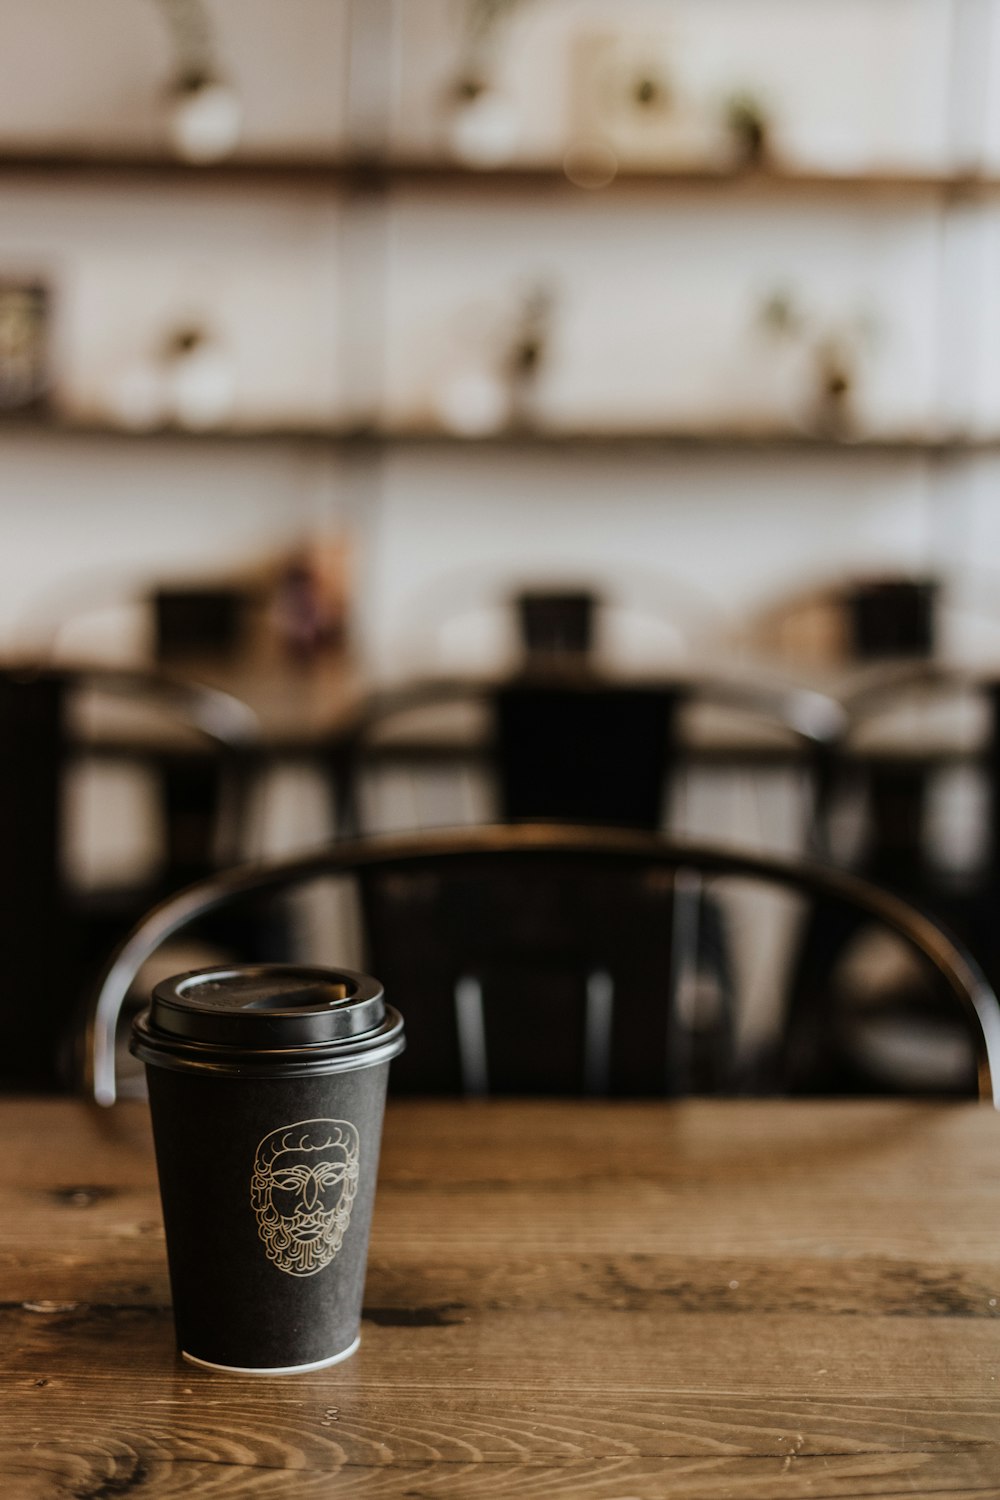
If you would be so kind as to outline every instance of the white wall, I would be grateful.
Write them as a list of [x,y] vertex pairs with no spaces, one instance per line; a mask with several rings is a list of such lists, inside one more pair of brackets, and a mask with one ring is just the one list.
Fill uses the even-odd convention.
[[[48,0],[42,7],[29,0],[5,0],[2,19],[3,44],[0,48],[0,140],[28,147],[79,145],[149,153],[166,145],[165,93],[175,67],[175,52],[162,7],[152,0]],[[227,76],[237,82],[244,109],[244,136],[247,149],[273,151],[334,148],[344,137],[346,0],[212,0],[207,9],[218,58]]]
[[732,199],[703,192],[587,194],[525,204],[499,189],[490,199],[401,193],[392,217],[389,298],[388,405],[400,418],[425,416],[428,396],[458,361],[474,358],[478,342],[484,365],[492,354],[479,326],[513,319],[522,290],[535,282],[552,284],[555,301],[553,347],[539,396],[540,416],[557,424],[628,428],[664,425],[795,425],[806,421],[810,403],[809,360],[761,326],[761,305],[774,291],[787,289],[819,327],[834,327],[866,314],[876,319],[871,342],[859,351],[857,418],[866,428],[922,431],[934,416],[937,297],[939,225],[926,204],[887,205],[833,195],[803,207],[778,194]]
[[476,620],[469,575],[487,598],[501,596],[507,583],[598,577],[613,597],[633,595],[649,615],[660,615],[675,627],[675,638],[663,641],[674,661],[687,649],[718,643],[740,617],[802,581],[879,565],[918,566],[928,558],[927,482],[918,465],[844,455],[820,462],[794,457],[630,457],[624,469],[617,455],[529,455],[491,463],[456,455],[444,462],[429,453],[396,460],[388,467],[377,551],[379,619],[371,623],[381,669],[392,674],[431,658],[430,625],[446,623],[454,603],[460,629],[435,632],[436,647],[456,667],[484,666],[499,642],[497,618]]
[[37,272],[54,283],[54,401],[71,418],[115,417],[119,384],[137,362],[153,360],[169,333],[184,322],[202,324],[227,350],[235,380],[235,419],[244,422],[305,424],[329,420],[338,406],[338,281],[339,205],[314,194],[256,188],[251,193],[202,185],[109,187],[18,184],[3,186],[0,231],[0,277]]
[[[943,156],[949,113],[947,70],[954,12],[964,0],[788,0],[543,0],[536,4],[523,0],[491,49],[497,85],[514,100],[521,126],[520,155],[548,159],[560,155],[581,125],[574,114],[574,55],[590,34],[623,34],[622,54],[663,68],[684,108],[715,109],[733,91],[751,90],[765,101],[775,121],[776,143],[786,160],[848,170],[869,165],[920,166]],[[445,139],[445,117],[439,105],[462,52],[461,5],[452,0],[406,0],[400,5],[399,82],[393,134],[397,144],[430,151]],[[974,45],[982,52],[981,34],[977,28]]]

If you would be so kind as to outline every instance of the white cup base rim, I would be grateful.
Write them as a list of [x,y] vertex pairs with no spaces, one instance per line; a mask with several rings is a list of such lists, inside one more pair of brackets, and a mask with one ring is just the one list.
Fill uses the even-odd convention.
[[348,1347],[334,1355],[320,1360],[303,1364],[277,1367],[246,1367],[226,1365],[206,1360],[181,1350],[182,1357],[188,1362],[199,1367],[221,1372],[263,1376],[285,1375],[310,1372],[326,1368],[345,1360],[355,1353],[361,1343],[359,1334]]

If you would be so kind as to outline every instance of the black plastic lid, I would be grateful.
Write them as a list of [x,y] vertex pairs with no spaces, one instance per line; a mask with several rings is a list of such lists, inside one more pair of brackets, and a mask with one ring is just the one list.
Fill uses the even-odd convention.
[[402,1019],[385,1003],[382,986],[372,977],[345,969],[277,964],[273,965],[230,965],[188,972],[156,984],[150,1006],[133,1024],[132,1050],[144,1060],[170,1067],[201,1066],[229,1071],[308,1071],[361,1065],[402,1049]]
[[337,1041],[375,1030],[385,1018],[384,990],[374,978],[352,972],[314,967],[280,965],[238,965],[185,973],[155,985],[149,1014],[151,1030],[195,1040],[272,1048]]

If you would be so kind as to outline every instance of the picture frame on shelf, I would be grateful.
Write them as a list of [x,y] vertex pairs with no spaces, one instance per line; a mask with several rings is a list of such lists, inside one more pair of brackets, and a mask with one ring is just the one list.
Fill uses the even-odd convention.
[[39,277],[0,275],[0,415],[44,411],[49,404],[50,386],[50,363],[49,334],[51,311],[51,288]]

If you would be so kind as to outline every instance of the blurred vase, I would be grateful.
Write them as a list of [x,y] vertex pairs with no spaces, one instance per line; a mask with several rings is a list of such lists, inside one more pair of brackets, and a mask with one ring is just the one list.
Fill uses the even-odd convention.
[[486,369],[465,369],[452,375],[441,383],[434,396],[434,406],[437,417],[447,430],[466,436],[484,436],[504,429],[510,421],[512,404],[511,391],[501,376]]
[[184,328],[175,333],[169,341],[166,358],[166,380],[170,413],[179,426],[190,429],[207,429],[219,426],[231,417],[235,401],[235,384],[231,361],[225,349],[200,328]]
[[449,145],[453,154],[471,167],[496,168],[508,162],[515,152],[519,135],[519,121],[512,102],[504,95],[490,88],[469,88],[455,105],[449,121]]
[[231,154],[239,143],[242,125],[242,106],[236,91],[226,83],[210,78],[193,77],[181,81],[171,95],[168,126],[171,143],[179,156],[194,163],[206,163],[222,159]]

